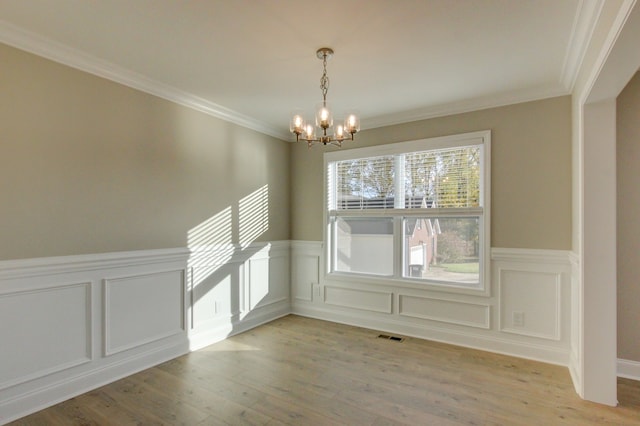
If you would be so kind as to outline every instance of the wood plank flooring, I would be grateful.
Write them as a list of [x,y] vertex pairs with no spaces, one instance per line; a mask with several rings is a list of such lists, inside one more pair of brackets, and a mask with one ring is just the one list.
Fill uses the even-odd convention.
[[412,338],[401,342],[379,339],[375,331],[291,315],[87,393],[17,421],[11,425],[270,425],[542,425],[640,425],[640,382],[619,378],[619,406],[614,408],[583,401],[576,395],[567,368]]

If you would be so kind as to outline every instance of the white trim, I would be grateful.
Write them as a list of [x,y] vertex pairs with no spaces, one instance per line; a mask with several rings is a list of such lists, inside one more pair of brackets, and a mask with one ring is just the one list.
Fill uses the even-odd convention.
[[570,265],[572,260],[571,255],[571,251],[567,250],[528,249],[514,248],[491,248],[491,260],[496,261],[521,262],[528,263],[537,263],[541,262],[547,264],[551,263],[553,264]]
[[131,266],[131,264],[144,265],[186,260],[189,252],[186,248],[175,248],[171,249],[146,250],[65,256],[11,260],[0,261],[0,279],[7,279],[71,273],[76,272],[83,272],[108,268],[114,268]]
[[498,337],[494,335],[485,335],[465,330],[446,328],[442,328],[435,325],[414,324],[399,320],[395,317],[378,318],[364,313],[353,311],[343,311],[305,304],[293,304],[292,313],[303,316],[366,328],[373,330],[397,334],[466,347],[486,351],[564,366],[567,366],[569,354],[566,349],[540,345],[533,343]]
[[290,141],[291,135],[283,130],[272,126],[190,93],[165,84],[78,50],[72,48],[35,33],[28,31],[0,19],[0,42],[48,59],[156,96],[215,117],[264,134],[286,141]]
[[[403,316],[429,320],[439,322],[483,329],[490,329],[491,305],[484,303],[477,303],[437,297],[427,297],[398,293],[398,315]],[[404,311],[403,304],[403,300],[406,298],[420,299],[461,305],[465,305],[483,308],[484,310],[484,318],[482,323],[478,323],[460,320],[453,320],[441,317],[431,314],[409,313]]]
[[[167,100],[241,126],[288,142],[296,143],[286,128],[272,125],[240,113],[190,93],[151,79],[143,75],[126,69],[27,30],[0,19],[0,42],[45,58]],[[362,128],[370,129],[491,108],[562,96],[570,94],[565,83],[551,85],[530,89],[525,89],[433,106],[363,119]],[[563,77],[571,68],[566,67],[568,71],[563,71]]]
[[[498,329],[502,332],[551,340],[561,341],[561,303],[560,305],[562,286],[562,272],[548,272],[532,271],[511,266],[506,268],[497,267],[498,271],[496,275],[498,290],[498,295],[500,302],[500,310],[501,314],[498,318],[499,324]],[[504,316],[505,311],[502,307],[504,297],[503,292],[504,288],[503,277],[503,272],[516,272],[527,275],[538,276],[542,275],[552,277],[554,280],[555,299],[557,304],[555,311],[553,313],[555,319],[553,331],[549,333],[542,333],[529,331],[515,327],[510,327],[505,324]]]
[[[578,95],[577,101],[581,108],[586,104],[604,99],[600,97],[594,98],[593,93],[596,88],[602,72],[606,65],[620,35],[630,15],[637,0],[621,0],[624,2],[619,9],[614,22],[609,29],[607,36],[592,67],[584,85]],[[620,93],[608,93],[606,97],[615,97]],[[584,124],[580,130],[584,133]]]
[[572,29],[569,43],[568,43],[561,75],[561,80],[564,87],[568,92],[572,92],[581,66],[585,56],[589,42],[593,35],[601,11],[604,4],[604,0],[580,0],[576,13]]
[[[477,295],[490,296],[491,209],[491,129],[472,132],[394,143],[383,145],[328,152],[323,155],[323,169],[325,177],[323,181],[323,204],[324,208],[323,221],[323,240],[326,244],[324,271],[325,278],[340,279],[342,275],[348,279],[361,279],[373,283],[377,280],[392,281],[399,286],[411,287],[417,281],[402,276],[402,257],[400,247],[402,247],[402,230],[400,217],[405,216],[422,215],[427,209],[379,209],[362,210],[354,214],[350,212],[327,210],[329,197],[334,196],[329,194],[329,169],[334,169],[334,163],[339,161],[388,155],[399,155],[407,153],[458,147],[481,146],[480,155],[481,172],[480,179],[480,208],[450,209],[429,209],[429,215],[447,214],[451,215],[450,211],[460,212],[455,214],[477,216],[480,222],[481,259],[478,286],[465,286],[459,283],[436,282],[422,281],[417,284],[422,288],[429,287],[434,290],[456,293],[465,293]],[[331,259],[332,245],[335,240],[335,235],[329,240],[328,236],[331,229],[330,217],[347,216],[348,215],[374,217],[378,216],[392,217],[394,222],[393,243],[393,275],[382,277],[372,275],[332,271],[331,263],[326,259]]]
[[[184,302],[186,291],[186,268],[156,271],[151,273],[128,275],[103,279],[103,302],[102,306],[103,314],[103,356],[107,357],[151,343],[171,337],[183,334],[186,330],[185,314],[184,309],[185,304]],[[167,274],[167,273],[180,272],[180,286],[181,296],[180,305],[181,309],[180,316],[180,324],[179,329],[165,332],[148,337],[135,343],[113,347],[111,343],[112,332],[109,326],[109,320],[112,314],[111,300],[110,294],[112,286],[118,282],[127,281],[137,278],[148,277]]]
[[192,332],[189,336],[189,351],[195,351],[223,340],[234,335],[244,332],[261,325],[290,314],[291,312],[290,305],[288,300],[283,300],[255,308],[250,315],[240,320],[238,314],[220,318],[212,321],[208,324],[206,330],[202,331]]
[[93,344],[92,297],[92,283],[88,281],[57,285],[50,285],[26,290],[5,292],[0,293],[0,299],[10,297],[28,294],[52,292],[76,287],[85,289],[86,330],[85,341],[85,355],[75,360],[69,360],[63,363],[43,369],[35,371],[30,374],[17,378],[0,382],[0,391],[8,388],[14,386],[77,367],[91,362],[94,357],[93,350]]
[[[0,262],[0,298],[23,294],[73,287],[86,288],[86,357],[82,352],[53,366],[38,370],[36,366],[17,377],[6,377],[0,389],[0,424],[11,421],[157,364],[223,339],[230,335],[242,332],[290,313],[290,241],[254,242],[245,248],[234,244],[225,266],[240,269],[240,282],[249,287],[251,277],[242,275],[252,261],[270,262],[269,277],[260,274],[261,283],[268,279],[269,297],[250,311],[216,316],[196,329],[187,329],[194,323],[186,316],[193,306],[187,286],[188,257],[192,253],[186,248],[136,251],[4,261]],[[109,284],[119,280],[153,276],[167,273],[175,274],[175,285],[180,287],[179,301],[170,296],[167,300],[180,316],[180,322],[167,332],[148,330],[139,341],[114,348],[110,346],[107,321],[111,311],[118,306],[108,304]],[[199,247],[193,253],[215,263],[222,257],[215,252],[220,249],[226,254],[229,250],[229,246]],[[152,314],[156,306],[141,306]],[[40,318],[45,327],[47,318]],[[297,244],[298,248],[312,245]],[[271,263],[272,258],[278,260],[275,264]]]
[[324,157],[326,162],[331,162],[359,158],[374,157],[386,155],[399,154],[415,151],[420,151],[479,145],[490,143],[491,131],[488,130],[479,131],[408,141],[391,143],[383,145],[324,152]]
[[[311,300],[292,299],[292,312],[296,314],[406,335],[547,362],[573,367],[577,364],[571,360],[570,311],[571,291],[570,287],[572,270],[569,261],[569,252],[564,250],[516,249],[496,249],[495,259],[491,261],[491,268],[496,272],[500,267],[533,273],[532,286],[526,289],[544,297],[534,305],[525,309],[538,314],[547,311],[549,302],[556,302],[558,306],[551,311],[557,320],[553,327],[547,323],[540,330],[544,335],[520,333],[515,334],[501,331],[500,318],[502,309],[514,310],[511,305],[505,306],[500,297],[497,273],[491,276],[492,295],[488,297],[481,295],[449,291],[445,293],[422,285],[408,287],[391,280],[364,280],[353,277],[320,276],[320,283],[312,289],[314,293]],[[339,286],[350,289],[379,291],[393,294],[393,312],[389,313],[367,311],[343,306],[328,305],[320,298],[316,298],[316,292],[327,286]],[[429,299],[433,303],[459,303],[462,309],[443,318],[427,310],[412,309],[408,316],[402,311],[401,296]],[[305,279],[317,272],[307,257],[316,256],[320,265],[325,254],[321,242],[306,242],[304,252],[292,251],[292,268],[310,268],[298,274]],[[480,326],[476,318],[471,324],[465,314],[464,305],[472,305],[486,308],[487,315],[486,326]],[[555,290],[538,293],[536,277],[552,274],[557,277]],[[306,281],[297,284],[296,276],[292,275],[292,288],[298,285],[306,285]],[[296,262],[302,258],[306,260],[306,264]]]
[[[393,293],[386,291],[381,291],[361,289],[356,289],[338,286],[326,285],[324,286],[323,301],[326,305],[356,309],[373,312],[392,314],[393,306]],[[359,304],[349,303],[341,301],[337,302],[331,302],[327,296],[329,290],[334,290],[362,294],[366,293],[379,296],[385,299],[386,304],[383,309],[371,306],[367,306],[363,304]]]
[[116,362],[83,372],[69,378],[58,380],[10,398],[0,401],[0,411],[5,417],[0,418],[0,422],[10,422],[87,392],[149,368],[187,353],[185,341],[177,341],[142,353],[134,354],[126,358],[122,358]]
[[557,97],[562,96],[566,96],[571,93],[559,84],[552,84],[554,85],[531,89],[526,89],[500,94],[466,100],[464,101],[428,107],[364,119],[360,120],[362,128],[367,130],[377,128],[442,117],[478,111],[487,109],[507,106]]
[[636,361],[621,359],[617,359],[617,376],[620,377],[640,381],[640,362]]

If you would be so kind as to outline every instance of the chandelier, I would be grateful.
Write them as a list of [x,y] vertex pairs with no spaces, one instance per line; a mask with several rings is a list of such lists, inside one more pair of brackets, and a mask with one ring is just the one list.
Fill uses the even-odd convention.
[[[323,72],[320,82],[320,87],[323,97],[323,101],[316,106],[315,127],[312,123],[305,121],[300,111],[296,111],[292,115],[290,123],[290,131],[296,135],[296,142],[301,139],[306,140],[309,147],[315,144],[320,143],[324,145],[330,144],[340,147],[344,140],[354,140],[354,136],[360,129],[360,123],[359,119],[355,113],[348,113],[343,124],[337,124],[333,127],[333,116],[326,99],[329,86],[329,80],[326,69],[327,61],[334,53],[332,49],[324,47],[317,50],[316,56],[323,61]],[[318,136],[315,134],[318,129],[322,133]]]

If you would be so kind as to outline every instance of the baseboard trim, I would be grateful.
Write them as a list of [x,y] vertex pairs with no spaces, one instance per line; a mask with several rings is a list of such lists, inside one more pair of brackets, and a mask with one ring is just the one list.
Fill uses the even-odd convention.
[[618,377],[630,379],[640,381],[640,362],[622,359],[617,359],[617,375]]
[[581,369],[579,360],[578,356],[576,352],[572,350],[570,354],[569,369],[570,375],[576,392],[581,398],[583,397],[582,378]]
[[289,300],[277,302],[251,312],[241,319],[239,315],[223,318],[215,324],[209,324],[205,330],[192,330],[189,336],[189,351],[195,351],[226,339],[231,336],[244,332],[282,317],[291,314],[291,309]]

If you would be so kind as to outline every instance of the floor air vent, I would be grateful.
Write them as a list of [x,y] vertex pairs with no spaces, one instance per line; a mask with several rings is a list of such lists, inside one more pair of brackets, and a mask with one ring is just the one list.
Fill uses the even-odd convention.
[[403,342],[404,340],[404,338],[396,336],[387,335],[383,334],[379,334],[381,335],[378,335],[378,338],[390,340],[399,342]]

